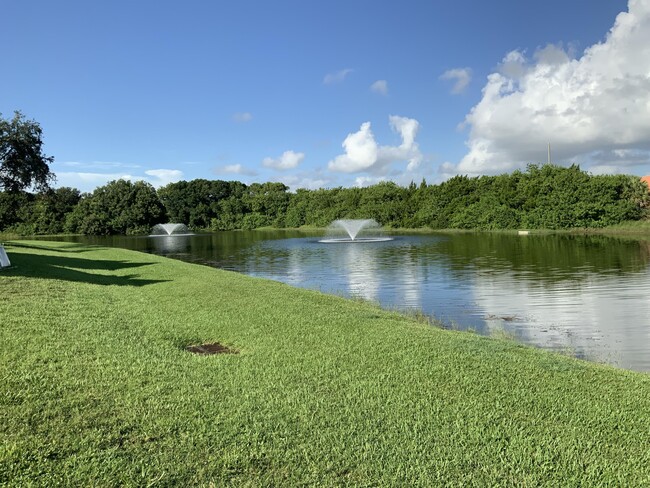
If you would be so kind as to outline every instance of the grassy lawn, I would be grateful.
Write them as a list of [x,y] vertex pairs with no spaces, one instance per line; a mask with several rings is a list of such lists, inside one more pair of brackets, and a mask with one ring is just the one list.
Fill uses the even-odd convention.
[[[18,241],[6,246],[13,268],[0,271],[0,484],[15,486],[91,485],[104,486],[294,486],[298,485],[349,486],[498,486],[648,486],[650,482],[650,376],[585,362],[499,340],[425,326],[409,318],[362,303],[237,274],[130,251],[68,244]],[[186,345],[217,341],[240,352],[200,357],[184,350]]]

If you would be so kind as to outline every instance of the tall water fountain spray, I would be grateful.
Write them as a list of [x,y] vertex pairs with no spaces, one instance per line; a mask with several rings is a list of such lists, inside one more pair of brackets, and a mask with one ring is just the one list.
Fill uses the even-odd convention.
[[345,219],[343,220],[336,220],[332,222],[331,227],[340,227],[344,229],[347,233],[350,239],[354,240],[361,230],[365,228],[375,228],[380,226],[375,220],[371,219],[361,219],[357,220]]
[[334,234],[343,232],[347,235],[343,237],[328,237],[320,240],[319,242],[329,243],[346,242],[376,242],[392,240],[392,237],[388,237],[380,235],[381,227],[374,219],[340,219],[332,222],[328,229],[330,234]]
[[151,236],[163,236],[184,235],[188,235],[192,234],[186,225],[181,223],[167,223],[165,224],[158,224],[153,227],[151,234]]

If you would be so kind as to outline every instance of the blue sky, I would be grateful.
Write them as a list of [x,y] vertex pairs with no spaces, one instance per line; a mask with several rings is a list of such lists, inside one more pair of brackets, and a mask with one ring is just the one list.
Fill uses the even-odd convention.
[[115,178],[144,179],[157,186],[173,181],[201,178],[250,182],[283,181],[293,189],[364,185],[383,180],[441,182],[455,174],[498,174],[546,160],[549,141],[557,164],[577,163],[593,173],[650,174],[650,0],[585,0],[525,2],[519,0],[481,1],[197,1],[90,1],[1,0],[3,60],[0,82],[0,111],[6,119],[17,109],[42,124],[46,154],[53,156],[58,186],[74,186],[86,192]]

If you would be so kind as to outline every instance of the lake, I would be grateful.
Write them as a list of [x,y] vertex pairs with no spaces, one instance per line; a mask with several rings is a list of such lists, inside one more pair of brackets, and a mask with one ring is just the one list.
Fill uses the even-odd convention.
[[600,362],[640,371],[650,371],[650,240],[576,235],[520,235],[481,233],[398,235],[388,242],[341,243],[329,244],[319,242],[319,235],[295,231],[234,231],[202,235],[159,237],[78,237],[65,239],[143,251],[280,281],[295,286],[377,302],[384,308],[416,311],[435,316],[447,327],[489,335],[508,336],[525,343]]

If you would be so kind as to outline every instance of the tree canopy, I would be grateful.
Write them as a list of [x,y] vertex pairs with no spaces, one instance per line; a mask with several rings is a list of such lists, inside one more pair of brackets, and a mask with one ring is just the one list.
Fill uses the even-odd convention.
[[141,181],[114,180],[106,185],[98,188],[91,194],[84,195],[79,202],[67,216],[66,225],[66,230],[70,232],[97,235],[120,234],[144,234],[149,232],[153,226],[166,220],[165,209],[157,195],[155,189],[148,183]]
[[32,120],[27,120],[21,112],[16,111],[12,120],[4,119],[0,116],[0,189],[10,193],[14,193],[31,188],[38,190],[46,190],[54,177],[49,168],[49,164],[53,161],[53,157],[45,156],[42,151],[42,130],[39,124]]

